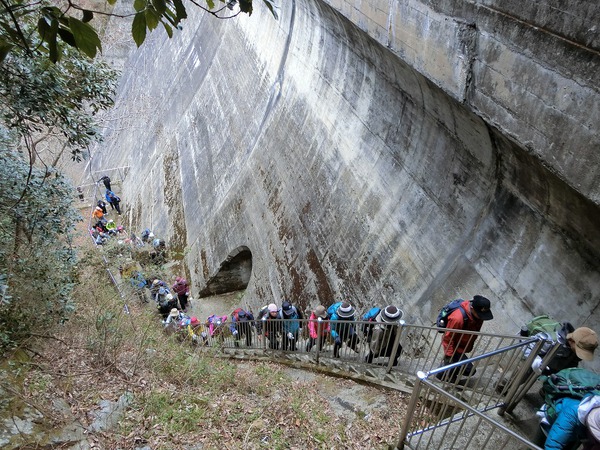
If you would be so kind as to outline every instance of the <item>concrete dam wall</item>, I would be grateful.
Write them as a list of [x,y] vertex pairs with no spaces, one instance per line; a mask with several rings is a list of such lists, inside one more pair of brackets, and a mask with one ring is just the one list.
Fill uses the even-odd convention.
[[[481,294],[490,297],[497,320],[485,324],[488,331],[516,332],[525,318],[545,312],[600,331],[598,308],[600,297],[600,211],[599,156],[598,29],[576,35],[586,25],[578,22],[565,31],[539,31],[547,39],[534,39],[540,26],[526,17],[531,11],[509,21],[506,14],[483,14],[493,6],[465,2],[459,11],[448,2],[385,2],[384,12],[370,14],[378,3],[326,3],[316,0],[283,1],[278,22],[258,3],[252,16],[223,22],[195,12],[172,40],[157,32],[128,60],[112,119],[91,163],[94,170],[130,165],[121,195],[130,229],[138,232],[149,226],[185,261],[195,294],[247,287],[243,302],[254,309],[285,298],[306,307],[348,298],[361,309],[393,302],[403,308],[407,320],[431,324],[440,306],[451,299]],[[573,1],[572,15],[597,15],[597,7]],[[560,39],[564,47],[546,47],[548,39]],[[579,54],[567,53],[568,42]]]

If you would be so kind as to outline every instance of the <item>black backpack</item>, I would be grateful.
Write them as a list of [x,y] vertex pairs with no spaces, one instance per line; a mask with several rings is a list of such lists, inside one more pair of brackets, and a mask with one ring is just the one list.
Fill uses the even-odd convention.
[[[465,310],[461,305],[464,301],[463,299],[456,299],[442,307],[436,319],[436,326],[439,328],[446,328],[447,324],[447,319],[449,315],[457,309],[460,309],[464,322],[468,321],[468,316]],[[445,330],[437,330],[441,333]]]

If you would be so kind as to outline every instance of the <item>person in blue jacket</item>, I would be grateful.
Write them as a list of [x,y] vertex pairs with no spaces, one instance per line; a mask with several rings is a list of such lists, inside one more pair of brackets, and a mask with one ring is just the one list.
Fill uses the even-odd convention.
[[590,395],[583,399],[579,399],[570,397],[565,397],[557,401],[553,417],[547,417],[551,426],[545,444],[545,450],[564,450],[576,448],[582,442],[584,450],[596,450],[600,449],[600,395]]
[[121,199],[112,191],[108,189],[107,188],[105,195],[107,202],[111,205],[111,209],[116,209],[117,213],[121,216],[120,203]]
[[358,352],[358,345],[360,341],[356,332],[354,325],[350,321],[355,321],[355,308],[348,302],[337,302],[329,307],[327,311],[330,318],[331,335],[334,340],[334,357],[338,358],[341,347],[344,342],[354,351]]
[[288,301],[283,301],[280,312],[280,316],[283,320],[281,324],[282,330],[283,350],[287,350],[296,351],[296,343],[298,340],[301,323],[300,321],[304,319],[302,312],[299,310]]

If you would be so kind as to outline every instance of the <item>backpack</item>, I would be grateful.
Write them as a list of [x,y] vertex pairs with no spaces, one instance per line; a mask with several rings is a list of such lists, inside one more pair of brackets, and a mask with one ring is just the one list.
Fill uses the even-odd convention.
[[552,338],[553,342],[557,342],[557,335],[562,326],[562,324],[554,319],[548,315],[542,315],[535,317],[525,324],[528,331],[528,336],[533,336],[539,333],[545,333]]
[[327,310],[328,317],[332,317],[335,313],[337,316],[337,310],[339,307],[344,302],[337,302],[328,307]]
[[366,323],[362,325],[362,330],[364,335],[367,342],[370,342],[372,335],[374,323],[378,314],[380,313],[381,309],[377,307],[373,307],[363,315],[362,320],[370,322],[372,323]]
[[587,369],[576,367],[564,369],[547,377],[543,383],[542,390],[547,407],[546,412],[548,419],[552,422],[556,414],[556,404],[561,398],[568,397],[582,399],[589,395],[600,395],[600,375]]
[[241,308],[238,308],[234,310],[231,315],[233,319],[235,319],[236,322],[239,321],[239,313],[242,311],[246,312]]
[[[468,316],[465,310],[461,305],[464,301],[463,299],[456,299],[447,304],[441,308],[436,319],[436,326],[439,328],[446,328],[448,316],[457,309],[460,309],[463,317],[463,321],[468,321]],[[437,330],[441,333],[445,330]]]

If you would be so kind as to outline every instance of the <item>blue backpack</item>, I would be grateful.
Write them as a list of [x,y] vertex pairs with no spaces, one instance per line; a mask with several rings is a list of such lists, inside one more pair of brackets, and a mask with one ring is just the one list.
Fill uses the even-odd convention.
[[367,342],[370,342],[372,335],[374,323],[378,314],[380,313],[381,309],[377,307],[373,307],[363,315],[362,320],[370,322],[371,323],[366,323],[362,325],[362,330],[364,335]]
[[[461,305],[464,301],[463,299],[456,299],[442,307],[436,319],[436,326],[439,328],[446,328],[447,324],[447,319],[449,315],[457,309],[460,309],[464,321],[468,321],[468,316],[465,310]],[[445,330],[438,330],[441,334]]]

